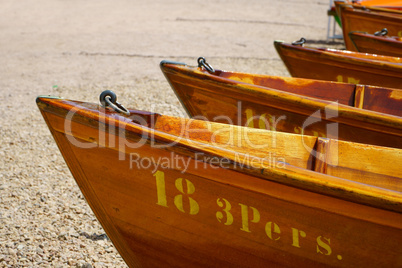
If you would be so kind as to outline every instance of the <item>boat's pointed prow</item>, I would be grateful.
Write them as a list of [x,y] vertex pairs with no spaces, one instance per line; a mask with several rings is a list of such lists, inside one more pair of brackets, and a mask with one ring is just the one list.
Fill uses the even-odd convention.
[[164,66],[165,67],[167,64],[176,65],[182,65],[186,66],[187,64],[185,63],[173,61],[166,60],[163,60],[160,62],[160,66],[162,70]]
[[36,103],[43,116],[45,117],[44,111],[45,112],[47,112],[48,111],[50,107],[57,107],[62,106],[65,101],[65,99],[57,96],[47,95],[39,95],[36,99]]
[[[81,106],[82,102],[69,100],[65,99],[61,97],[48,95],[41,95],[36,98],[36,103],[39,109],[45,117],[44,113],[50,112],[55,114],[59,114],[60,110],[64,112],[61,112],[60,116],[66,116],[66,113],[71,110],[79,110]],[[92,104],[91,108],[97,110],[97,105],[93,104]]]
[[[400,166],[402,150],[320,138],[311,136],[276,132],[163,115],[143,111],[129,110],[129,116],[119,111],[115,97],[107,92],[99,99],[115,104],[110,106],[45,96],[37,97],[37,104],[69,168],[89,205],[118,251],[130,267],[262,267],[272,263],[285,264],[296,263],[304,267],[321,265],[358,267],[371,265],[381,267],[400,263],[401,254],[399,245],[402,240],[402,198],[400,182],[401,174]],[[166,63],[170,73],[178,73],[184,77],[179,71],[191,67]],[[205,61],[201,68],[192,67],[200,75],[210,72]],[[317,249],[326,249],[327,255],[317,253]],[[381,252],[382,260],[376,255],[366,252]],[[328,256],[332,249],[338,256]],[[363,240],[366,247],[360,248]],[[215,70],[219,75],[224,71]],[[276,243],[279,238],[284,242]]]
[[284,41],[280,40],[274,40],[274,44],[273,42],[275,48],[276,48],[277,51],[279,47],[283,42],[284,44]]
[[46,95],[39,95],[36,99],[36,103],[39,103],[46,99],[62,99],[62,98],[58,96]]

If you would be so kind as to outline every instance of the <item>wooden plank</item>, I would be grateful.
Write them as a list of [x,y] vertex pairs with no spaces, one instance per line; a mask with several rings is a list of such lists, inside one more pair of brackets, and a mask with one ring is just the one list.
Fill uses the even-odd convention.
[[325,174],[327,173],[327,154],[329,149],[330,151],[329,144],[329,140],[327,139],[322,138],[318,138],[316,143],[315,152],[315,160],[314,171],[319,172]]
[[373,54],[377,54],[398,57],[402,57],[402,38],[394,36],[375,36],[374,33],[367,33],[361,32],[353,31],[348,34],[350,38],[354,45],[354,48],[350,50],[368,53]]
[[355,94],[354,103],[354,107],[362,109],[363,107],[365,91],[365,86],[363,85],[357,84],[355,88]]

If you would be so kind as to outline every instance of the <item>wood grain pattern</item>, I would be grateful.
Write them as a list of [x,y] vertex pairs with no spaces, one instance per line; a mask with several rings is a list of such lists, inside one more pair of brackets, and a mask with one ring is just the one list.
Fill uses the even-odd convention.
[[402,59],[397,57],[384,56],[380,55],[322,48],[321,49],[304,46],[296,46],[279,41],[275,41],[274,44],[278,53],[281,57],[291,75],[297,77],[343,82],[358,84],[365,84],[383,87],[398,88],[402,88]]
[[181,102],[191,117],[201,119],[223,123],[294,133],[312,135],[323,137],[336,137],[342,140],[402,148],[402,119],[401,90],[361,85],[347,84],[305,79],[279,77],[231,72],[218,70],[213,75],[202,69],[164,61],[161,65],[161,69]]
[[346,4],[339,1],[335,1],[336,8],[337,12],[341,19],[343,35],[346,47],[349,50],[354,50],[353,44],[348,34],[353,31],[359,31],[373,33],[387,27],[389,35],[394,36],[402,37],[402,11],[398,10],[386,9],[367,7],[362,7],[362,6]]
[[[400,242],[402,238],[402,193],[398,189],[402,175],[400,170],[393,173],[395,180],[385,180],[384,187],[373,186],[371,182],[359,183],[367,175],[359,173],[369,166],[374,167],[368,171],[378,183],[385,177],[381,175],[402,161],[402,150],[331,140],[322,141],[314,137],[275,132],[189,119],[178,118],[130,110],[130,116],[122,116],[96,105],[60,99],[39,97],[37,103],[80,189],[110,238],[130,267],[265,267],[269,265],[288,267],[336,266],[340,267],[361,266],[373,267],[402,265]],[[274,149],[285,159],[293,153],[286,151],[303,143],[325,152],[327,165],[337,169],[334,159],[339,158],[348,162],[350,150],[357,153],[353,163],[341,173],[354,175],[349,179],[314,172],[313,155],[302,153],[304,147],[298,149],[300,157],[295,166],[276,160],[269,162],[265,156]],[[169,164],[153,167],[164,157],[174,160]],[[255,146],[267,144],[267,148]],[[177,163],[189,163],[186,167]],[[376,160],[382,163],[372,165]]]
[[[362,1],[357,1],[356,5],[361,5],[367,7],[377,7],[389,9],[395,9],[399,10],[402,9],[402,1],[400,0],[366,0]],[[350,1],[349,1],[350,3],[352,2]]]
[[398,57],[402,57],[402,37],[390,36],[375,36],[374,34],[370,34],[363,32],[359,32],[353,31],[355,32],[349,32],[349,36],[352,42],[353,47],[347,49],[354,51],[363,52],[373,54],[377,54]]

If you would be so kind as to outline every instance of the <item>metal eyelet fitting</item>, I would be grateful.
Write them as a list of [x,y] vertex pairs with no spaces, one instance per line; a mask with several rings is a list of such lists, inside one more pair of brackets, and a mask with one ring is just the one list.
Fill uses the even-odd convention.
[[303,45],[306,41],[306,40],[303,36],[300,40],[292,42],[292,45],[296,45],[303,46]]
[[383,29],[374,33],[375,36],[384,36],[388,34],[388,32],[387,28],[383,28]]
[[206,61],[204,57],[199,57],[197,61],[198,63],[198,67],[204,67],[208,72],[212,74],[216,72],[215,71],[213,67],[208,63]]
[[113,91],[109,90],[104,90],[100,95],[100,102],[103,107],[110,107],[115,111],[126,115],[130,115],[130,113],[124,106],[117,102],[117,97],[115,93]]

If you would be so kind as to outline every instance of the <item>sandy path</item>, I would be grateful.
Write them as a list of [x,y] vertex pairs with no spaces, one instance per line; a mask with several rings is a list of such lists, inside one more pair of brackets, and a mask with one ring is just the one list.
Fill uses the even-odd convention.
[[287,71],[276,53],[272,44],[275,39],[294,41],[304,36],[308,39],[325,41],[326,35],[328,1],[318,0],[264,1],[260,0],[206,1],[138,1],[120,0],[114,1],[96,0],[81,1],[75,0],[28,0],[22,1],[0,0],[0,97],[2,101],[0,125],[0,266],[61,267],[69,266],[86,267],[121,266],[125,265],[88,207],[65,164],[35,104],[35,96],[42,94],[51,94],[74,99],[97,102],[99,94],[103,89],[112,89],[117,93],[121,102],[127,106],[174,115],[184,115],[184,111],[160,71],[159,62],[164,59],[180,61],[195,65],[197,57],[204,56],[215,68],[265,74],[288,76]]

